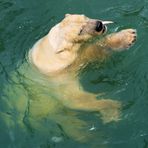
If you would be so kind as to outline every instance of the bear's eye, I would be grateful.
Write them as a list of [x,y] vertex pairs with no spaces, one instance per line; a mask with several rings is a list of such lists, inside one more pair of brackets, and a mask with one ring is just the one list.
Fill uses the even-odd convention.
[[83,29],[82,27],[78,35],[81,35],[83,30]]
[[96,25],[95,31],[99,32],[103,29],[103,25],[102,22],[98,21],[97,20]]

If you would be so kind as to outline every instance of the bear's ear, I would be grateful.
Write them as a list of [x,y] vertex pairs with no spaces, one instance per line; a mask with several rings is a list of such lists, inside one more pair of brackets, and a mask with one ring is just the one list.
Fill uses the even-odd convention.
[[72,14],[65,14],[65,17],[67,17],[71,15]]

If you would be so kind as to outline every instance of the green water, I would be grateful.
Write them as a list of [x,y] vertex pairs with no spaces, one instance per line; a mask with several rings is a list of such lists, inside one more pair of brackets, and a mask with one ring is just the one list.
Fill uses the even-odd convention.
[[[96,0],[37,0],[0,0],[0,148],[86,148],[148,148],[148,65],[148,47],[147,43],[148,37],[148,0],[102,0],[104,1]],[[66,13],[81,13],[93,18],[98,18],[106,20],[112,20],[117,23],[109,27],[109,32],[117,31],[126,28],[133,28],[137,29],[138,35],[138,39],[136,43],[130,50],[115,54],[105,63],[99,69],[95,64],[88,67],[81,75],[81,82],[85,90],[95,93],[105,92],[107,97],[123,102],[121,121],[105,124],[93,113],[89,113],[70,111],[63,107],[57,102],[53,102],[57,104],[58,108],[63,108],[56,114],[48,115],[41,120],[32,117],[28,106],[31,102],[35,102],[32,112],[37,112],[39,117],[48,109],[48,97],[57,98],[53,94],[53,87],[39,74],[35,70],[31,70],[26,60],[26,56],[29,50],[36,41],[47,33],[49,29],[62,19]],[[87,126],[80,130],[89,132],[93,136],[87,142],[79,142],[68,136],[64,130],[67,128],[74,130],[78,130],[76,125],[72,124],[74,114],[89,123]],[[68,126],[63,128],[59,121],[51,120],[57,118]],[[92,131],[88,130],[93,126],[96,128]],[[50,109],[53,108],[51,104]]]

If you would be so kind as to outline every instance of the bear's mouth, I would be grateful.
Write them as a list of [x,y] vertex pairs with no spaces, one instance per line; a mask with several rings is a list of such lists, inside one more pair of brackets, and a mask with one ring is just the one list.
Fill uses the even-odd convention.
[[115,23],[112,21],[102,21],[102,23],[104,26],[103,30],[102,31],[104,34],[107,30],[107,26],[105,25]]
[[84,35],[85,33],[93,35],[104,34],[107,30],[107,26],[105,25],[113,23],[112,21],[108,21],[94,20],[96,21],[92,20],[91,21],[86,24],[86,25],[82,27],[79,33],[79,35]]
[[107,26],[105,25],[113,23],[112,21],[96,21],[96,25],[95,30],[96,32],[100,32],[105,33],[107,30]]

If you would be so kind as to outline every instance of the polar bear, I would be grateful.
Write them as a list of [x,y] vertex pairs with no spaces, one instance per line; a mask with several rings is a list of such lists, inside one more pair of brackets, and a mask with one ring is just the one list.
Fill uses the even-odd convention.
[[121,103],[117,101],[109,99],[96,99],[96,95],[85,91],[81,88],[78,79],[78,74],[81,70],[81,67],[85,67],[89,63],[95,60],[103,60],[114,51],[121,51],[130,47],[136,40],[136,29],[127,29],[114,33],[108,35],[104,35],[107,30],[106,24],[113,23],[110,21],[104,21],[97,19],[90,19],[84,15],[72,14],[67,14],[63,20],[58,24],[53,27],[46,36],[39,40],[33,47],[30,51],[29,55],[31,63],[42,73],[50,77],[52,82],[57,81],[61,84],[64,84],[64,88],[58,86],[56,92],[64,95],[60,100],[66,107],[77,110],[88,111],[96,111],[100,112],[102,120],[105,123],[113,121],[119,121],[120,115]]
[[[120,118],[122,105],[119,101],[103,97],[106,95],[90,93],[84,90],[79,81],[79,74],[84,67],[89,63],[97,60],[99,62],[107,58],[112,52],[121,51],[130,47],[136,41],[136,30],[132,29],[126,29],[112,34],[106,35],[107,29],[107,24],[112,23],[111,21],[104,21],[97,19],[91,19],[83,15],[73,14],[67,14],[63,20],[52,28],[46,36],[42,38],[30,49],[28,57],[24,61],[16,70],[10,73],[11,83],[5,86],[3,93],[4,93],[3,98],[0,103],[6,106],[0,112],[1,117],[0,122],[4,122],[10,131],[10,133],[16,132],[15,128],[19,128],[21,133],[26,133],[28,136],[28,131],[36,131],[37,134],[36,139],[39,136],[46,140],[50,137],[54,140],[58,135],[63,135],[63,130],[67,136],[80,141],[87,140],[95,127],[90,128],[90,124],[82,119],[79,115],[79,111],[84,114],[88,112],[95,112],[95,115],[99,115],[99,116],[103,123],[117,122]],[[53,128],[52,122],[57,124],[59,128]],[[20,135],[17,132],[16,135]]]

